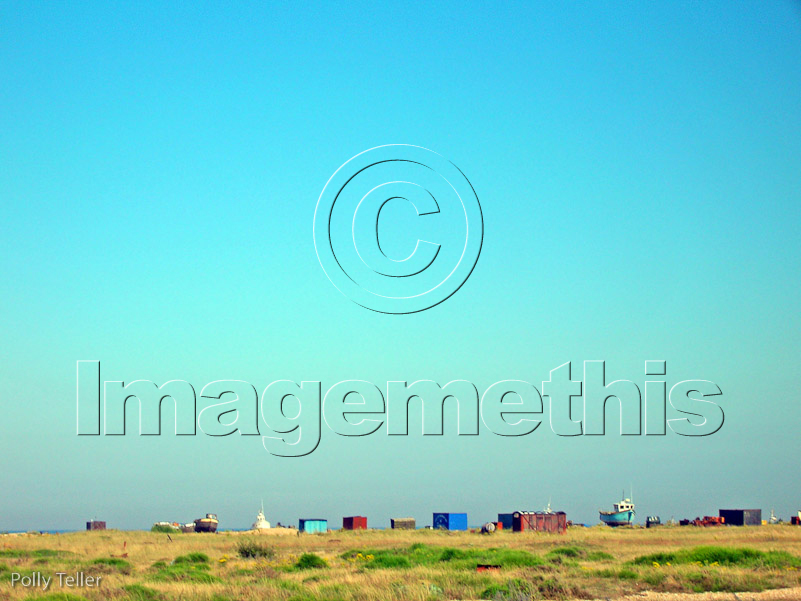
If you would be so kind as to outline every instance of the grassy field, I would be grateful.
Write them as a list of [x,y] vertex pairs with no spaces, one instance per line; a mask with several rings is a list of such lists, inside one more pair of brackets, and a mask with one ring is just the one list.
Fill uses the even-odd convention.
[[[500,532],[489,535],[424,530],[344,532],[298,536],[293,532],[266,534],[237,533],[168,535],[148,532],[105,531],[55,535],[0,535],[0,599],[112,599],[139,601],[203,600],[214,601],[273,599],[290,601],[492,599],[514,601],[533,599],[612,599],[644,591],[681,592],[722,591],[726,592],[755,591],[801,586],[801,527],[779,525],[743,528],[664,527],[656,529],[575,528],[562,535]],[[39,572],[48,577],[60,572],[102,577],[97,588],[65,588],[52,583],[47,593],[11,584],[14,573],[28,576]],[[478,564],[500,565],[497,571],[477,572]]]

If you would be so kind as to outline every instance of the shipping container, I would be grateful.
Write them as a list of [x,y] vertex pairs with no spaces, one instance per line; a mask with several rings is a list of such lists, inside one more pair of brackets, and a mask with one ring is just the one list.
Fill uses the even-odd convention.
[[299,519],[299,531],[307,533],[323,533],[327,532],[328,528],[326,519]]
[[391,518],[391,529],[408,529],[412,530],[416,529],[416,520],[413,518]]
[[757,525],[761,525],[762,519],[761,509],[719,509],[719,517],[723,519],[727,525],[742,526]]
[[364,516],[352,516],[348,517],[343,517],[343,530],[354,530],[367,529],[367,518]]
[[467,530],[467,513],[433,513],[433,528],[455,531],[463,531]]
[[86,531],[99,530],[106,530],[106,521],[91,520],[86,523]]
[[540,532],[563,533],[567,530],[567,521],[565,512],[515,512],[513,515],[513,523],[512,528],[514,532],[536,531]]
[[502,524],[504,529],[509,530],[513,530],[513,513],[503,513],[498,515],[498,522]]

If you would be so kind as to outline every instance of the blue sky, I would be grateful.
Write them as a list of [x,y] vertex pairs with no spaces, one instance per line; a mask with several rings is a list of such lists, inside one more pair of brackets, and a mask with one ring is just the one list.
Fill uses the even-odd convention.
[[[125,529],[217,511],[228,528],[248,525],[263,497],[268,520],[296,523],[298,518],[365,514],[374,525],[386,525],[390,516],[413,515],[424,524],[434,510],[468,511],[473,525],[504,511],[542,508],[549,500],[578,521],[592,522],[631,483],[640,514],[695,518],[726,506],[773,507],[785,518],[801,506],[795,482],[801,421],[798,390],[801,191],[801,7],[792,1],[737,3],[486,3],[302,5],[0,3],[0,264],[2,451],[0,529],[76,528],[93,516]],[[472,380],[481,391],[497,380],[520,379],[539,385],[551,370],[569,360],[578,379],[583,360],[606,359],[609,376],[644,383],[643,360],[667,359],[669,383],[703,378],[719,384],[727,423],[713,436],[561,438],[541,429],[520,439],[477,436],[421,437],[419,416],[409,437],[342,438],[327,430],[316,453],[301,459],[275,459],[250,438],[75,437],[75,364],[78,359],[100,359],[104,380],[188,380],[197,388],[217,379],[245,379],[261,390],[273,380],[320,380],[324,390],[342,380]],[[327,281],[311,241],[315,204],[327,180],[349,158],[370,147],[395,143],[422,145],[449,158],[468,176],[482,204],[485,232],[482,256],[465,287],[438,308],[405,317],[372,313],[347,300]],[[402,257],[414,240],[388,229],[388,242]]]

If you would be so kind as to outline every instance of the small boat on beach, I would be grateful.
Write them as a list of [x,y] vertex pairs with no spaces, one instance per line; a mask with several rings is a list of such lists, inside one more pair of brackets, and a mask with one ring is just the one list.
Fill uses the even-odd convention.
[[207,513],[205,517],[194,520],[195,532],[206,532],[215,533],[218,526],[218,519],[216,515],[217,514]]
[[625,498],[619,502],[613,504],[613,511],[607,511],[599,510],[600,520],[607,525],[613,527],[629,525],[633,522],[635,511],[635,505],[629,498]]

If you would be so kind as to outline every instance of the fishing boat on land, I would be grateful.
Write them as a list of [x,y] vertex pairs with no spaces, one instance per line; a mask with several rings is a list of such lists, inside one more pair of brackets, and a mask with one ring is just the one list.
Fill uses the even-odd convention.
[[619,502],[613,504],[613,511],[607,511],[599,510],[600,520],[607,525],[613,527],[630,525],[633,522],[635,514],[635,506],[630,498],[625,498]]
[[216,515],[217,514],[207,513],[205,518],[201,518],[194,520],[195,532],[206,532],[215,533],[217,529],[218,523],[218,519]]

